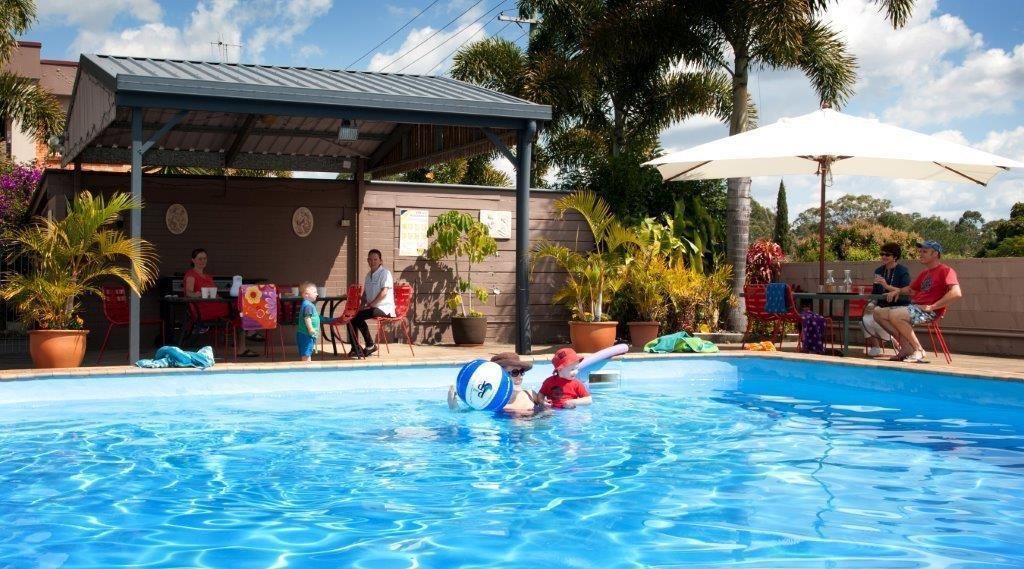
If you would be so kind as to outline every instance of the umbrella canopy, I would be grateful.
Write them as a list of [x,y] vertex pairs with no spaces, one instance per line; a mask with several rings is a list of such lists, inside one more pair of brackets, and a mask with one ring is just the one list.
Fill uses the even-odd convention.
[[985,185],[998,173],[1011,168],[1024,168],[1024,164],[972,148],[870,119],[859,118],[824,108],[802,116],[782,119],[773,124],[660,157],[645,164],[657,167],[665,181],[727,178],[795,174],[815,174],[821,177],[821,213],[819,278],[824,279],[824,243],[825,184],[828,174],[873,176],[935,181],[970,182]]

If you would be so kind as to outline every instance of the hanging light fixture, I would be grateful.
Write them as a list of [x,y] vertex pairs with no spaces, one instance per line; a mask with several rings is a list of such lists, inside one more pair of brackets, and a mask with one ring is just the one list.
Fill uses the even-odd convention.
[[347,119],[342,119],[341,127],[338,132],[338,139],[344,141],[354,141],[358,140],[358,129],[353,122]]

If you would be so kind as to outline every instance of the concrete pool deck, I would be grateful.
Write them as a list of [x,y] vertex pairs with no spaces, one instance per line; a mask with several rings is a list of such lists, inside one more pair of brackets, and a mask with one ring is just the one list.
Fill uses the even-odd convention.
[[[738,344],[720,344],[720,354],[649,354],[631,350],[624,358],[659,358],[668,356],[711,357],[722,355],[730,357],[774,357],[801,361],[835,363],[891,369],[1024,381],[1024,358],[1010,358],[957,354],[953,354],[953,364],[946,364],[943,357],[928,353],[928,364],[915,364],[868,358],[856,347],[849,357],[823,356],[793,352],[793,343],[787,343],[784,352],[743,351]],[[390,354],[386,351],[378,358],[376,354],[364,360],[347,359],[327,354],[316,354],[314,362],[307,364],[299,362],[292,346],[286,346],[286,350],[290,350],[285,361],[273,361],[263,358],[261,344],[253,343],[252,348],[261,353],[259,358],[241,358],[237,361],[218,362],[211,371],[280,370],[284,368],[343,368],[349,366],[363,367],[377,365],[385,366],[433,363],[460,364],[478,357],[488,357],[499,352],[515,350],[512,344],[494,343],[473,347],[460,347],[452,345],[415,345],[416,356],[412,356],[405,345],[393,345]],[[52,376],[109,375],[143,372],[140,368],[126,365],[94,366],[95,353],[88,353],[83,368],[52,370],[33,370],[26,353],[0,357],[0,381]],[[549,372],[547,364],[552,354],[563,345],[535,345],[533,351],[535,366],[533,375],[541,377]],[[106,363],[125,362],[127,358],[126,350],[108,350],[104,357]],[[191,371],[187,368],[172,371]]]

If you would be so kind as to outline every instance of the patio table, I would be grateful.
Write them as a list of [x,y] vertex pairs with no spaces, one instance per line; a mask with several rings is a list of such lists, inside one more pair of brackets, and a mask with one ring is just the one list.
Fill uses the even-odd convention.
[[861,293],[841,293],[835,292],[831,293],[821,292],[794,292],[793,297],[797,300],[809,299],[809,300],[818,300],[819,312],[825,313],[821,308],[826,300],[829,307],[828,313],[831,317],[833,305],[834,301],[842,301],[843,311],[842,321],[843,339],[842,356],[847,356],[849,348],[849,328],[850,318],[849,313],[850,301],[855,300],[879,300],[884,299],[884,295],[879,294]]
[[[164,322],[166,338],[175,338],[173,329],[179,307],[184,307],[194,303],[211,302],[225,303],[234,314],[237,303],[237,297],[219,295],[214,298],[186,297],[178,295],[166,295],[161,300],[169,317]],[[332,316],[339,305],[346,301],[347,294],[318,297],[316,302],[320,304],[320,311],[321,317]],[[279,298],[282,303],[287,302],[295,306],[301,303],[302,297],[283,295]],[[185,326],[182,327],[173,345],[180,346],[184,340]],[[332,346],[336,340],[332,330]],[[281,325],[292,324],[284,321]]]

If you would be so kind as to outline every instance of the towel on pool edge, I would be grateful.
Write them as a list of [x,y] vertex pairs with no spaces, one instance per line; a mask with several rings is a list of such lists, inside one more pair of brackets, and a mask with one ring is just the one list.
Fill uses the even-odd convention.
[[211,346],[205,346],[194,352],[189,352],[175,346],[163,346],[157,350],[154,359],[141,359],[134,365],[144,368],[193,367],[204,369],[214,365],[214,354]]
[[690,336],[686,331],[679,332],[659,337],[649,342],[644,346],[643,351],[651,353],[673,353],[684,352],[713,353],[719,351],[717,346],[711,342]]
[[765,311],[768,313],[783,313],[787,312],[786,288],[788,286],[784,283],[769,283],[766,288],[766,296]]

